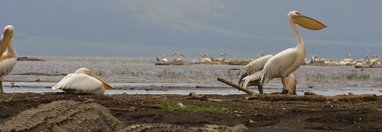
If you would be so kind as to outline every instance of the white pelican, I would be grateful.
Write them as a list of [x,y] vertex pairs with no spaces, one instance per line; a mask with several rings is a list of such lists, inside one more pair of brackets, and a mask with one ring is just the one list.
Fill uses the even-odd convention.
[[157,58],[156,58],[158,62],[164,63],[168,63],[168,59],[166,58],[164,54],[162,54],[162,58],[161,59]]
[[372,56],[371,60],[370,58],[368,62],[370,62],[368,64],[372,66],[376,65],[381,62],[380,61],[380,60],[378,56],[376,55],[375,55],[373,56]]
[[[273,55],[266,55],[264,56],[263,56],[254,60],[245,66],[245,70],[239,74],[241,75],[240,76],[238,84],[244,86],[242,87],[246,88],[250,86],[258,86],[258,90],[261,95],[263,92],[263,87],[259,85],[259,84],[262,74],[261,74],[264,67],[266,63]],[[297,81],[296,77],[291,73],[291,74],[287,76],[285,81],[286,85],[283,88],[283,93],[294,94],[295,94],[295,92]],[[243,83],[241,82],[244,81]]]
[[182,62],[183,60],[181,59],[185,57],[184,56],[182,53],[175,51],[173,55],[173,62]]
[[224,65],[225,61],[225,58],[226,60],[227,54],[224,52],[223,51],[220,55],[219,59],[218,57],[218,62],[223,63]]
[[54,86],[53,85],[52,89],[61,89],[68,93],[73,93],[77,94],[78,93],[93,94],[100,95],[104,94],[106,88],[107,89],[112,89],[112,86],[100,78],[93,75],[90,69],[86,68],[79,68],[81,69],[77,69],[74,73],[70,74],[69,74]]
[[290,24],[290,25],[296,36],[297,41],[297,45],[293,48],[289,48],[282,51],[270,58],[266,63],[263,70],[262,71],[262,75],[261,80],[259,85],[261,86],[273,78],[277,78],[281,77],[282,79],[283,86],[286,87],[286,77],[293,72],[303,64],[306,57],[306,50],[301,36],[298,29],[297,30],[296,24],[297,24],[305,28],[312,30],[320,30],[326,27],[325,25],[318,21],[312,18],[302,15],[300,12],[296,11],[292,11],[288,13],[288,17]]
[[199,62],[203,64],[207,63],[211,63],[212,61],[212,60],[206,52],[204,55],[203,54],[199,60]]
[[3,93],[3,89],[2,84],[3,79],[7,74],[11,72],[15,65],[17,61],[16,52],[14,48],[12,43],[13,31],[14,29],[12,25],[8,25],[4,27],[3,34],[1,38],[0,47],[0,88],[0,93]]

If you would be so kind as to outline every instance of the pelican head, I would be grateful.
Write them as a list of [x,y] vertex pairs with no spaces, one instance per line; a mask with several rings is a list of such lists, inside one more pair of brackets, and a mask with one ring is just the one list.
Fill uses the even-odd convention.
[[291,22],[299,25],[307,29],[314,30],[320,30],[326,27],[328,27],[319,21],[307,16],[302,15],[300,12],[296,11],[292,11],[288,13],[288,17]]
[[0,47],[0,55],[2,55],[8,46],[13,36],[14,27],[12,25],[8,25],[4,27],[3,34],[1,38]]
[[92,75],[92,73],[91,69],[85,68],[79,68],[81,69],[77,69],[74,73],[79,74],[83,74]]
[[85,74],[93,77],[102,82],[105,88],[112,89],[113,87],[108,83],[102,79],[92,74],[92,70],[87,68],[81,68],[79,69],[78,69],[73,73],[78,74]]

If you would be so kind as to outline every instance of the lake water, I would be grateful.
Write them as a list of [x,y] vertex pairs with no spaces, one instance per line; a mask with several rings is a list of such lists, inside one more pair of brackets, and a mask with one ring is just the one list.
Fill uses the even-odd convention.
[[[224,95],[231,94],[243,94],[243,93],[224,84],[215,79],[220,77],[237,82],[240,71],[244,66],[230,65],[204,65],[200,64],[196,65],[170,66],[160,66],[154,65],[156,58],[108,57],[37,57],[47,61],[19,61],[10,75],[6,76],[3,84],[6,92],[60,92],[60,90],[53,90],[49,89],[67,74],[73,72],[77,69],[83,67],[87,67],[92,69],[94,73],[113,85],[117,90],[107,90],[105,94],[180,94],[185,95],[193,91],[199,94],[220,94]],[[378,68],[361,69],[357,69],[351,66],[302,66],[294,73],[298,80],[297,93],[302,94],[307,91],[325,95],[331,95],[344,94],[350,92],[357,94],[373,94],[382,95],[382,69]],[[273,92],[280,92],[282,87],[280,79],[274,79],[265,85],[264,92],[268,93]],[[14,82],[14,87],[10,88],[12,83]],[[190,63],[191,59],[186,61]]]

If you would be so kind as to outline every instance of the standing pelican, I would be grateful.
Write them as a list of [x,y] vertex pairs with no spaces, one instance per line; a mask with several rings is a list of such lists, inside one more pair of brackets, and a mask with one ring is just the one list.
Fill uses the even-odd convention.
[[312,18],[302,15],[300,12],[296,11],[292,11],[288,13],[288,17],[290,24],[290,25],[296,36],[297,42],[297,43],[296,47],[292,48],[285,49],[269,59],[265,65],[263,70],[262,71],[262,75],[261,80],[259,85],[261,86],[273,78],[276,78],[281,77],[282,79],[283,86],[286,87],[286,79],[288,76],[290,74],[300,67],[303,64],[306,57],[306,50],[301,36],[298,29],[297,30],[296,24],[297,24],[305,28],[312,30],[320,30],[326,27],[325,25],[318,21]]
[[[265,55],[254,60],[245,66],[245,67],[244,71],[240,73],[239,80],[238,84],[244,86],[242,87],[246,88],[250,86],[258,86],[258,90],[261,95],[263,92],[263,87],[259,85],[259,84],[262,74],[261,74],[264,67],[266,63],[273,55]],[[283,92],[281,93],[296,94],[295,92],[297,81],[296,77],[291,73],[287,78],[286,76],[286,80],[285,82],[286,84],[283,88]],[[241,82],[244,81],[243,83]]]
[[0,88],[0,93],[3,93],[2,81],[7,74],[11,72],[15,65],[17,61],[16,52],[13,46],[12,41],[13,33],[14,29],[12,25],[8,25],[4,27],[3,34],[1,38],[0,47]]
[[68,93],[82,93],[100,95],[104,94],[106,88],[107,89],[112,89],[112,86],[100,78],[93,75],[90,69],[86,68],[79,68],[81,69],[77,69],[74,73],[70,74],[69,74],[54,86],[53,85],[52,89],[61,89]]

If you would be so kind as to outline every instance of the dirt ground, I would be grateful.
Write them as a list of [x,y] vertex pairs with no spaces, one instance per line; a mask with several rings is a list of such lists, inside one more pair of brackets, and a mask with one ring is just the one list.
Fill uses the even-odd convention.
[[[382,131],[382,96],[378,97],[377,101],[361,102],[317,102],[295,101],[271,101],[249,100],[244,99],[245,95],[206,95],[210,98],[223,100],[219,102],[192,99],[188,96],[180,95],[106,95],[102,96],[90,95],[74,95],[59,93],[46,93],[42,94],[32,93],[7,93],[0,95],[0,124],[4,123],[9,118],[27,109],[35,107],[41,104],[48,103],[58,100],[72,100],[81,101],[92,100],[108,108],[112,114],[126,125],[141,123],[170,123],[187,126],[202,126],[206,124],[216,124],[232,126],[240,123],[245,125],[253,130],[260,129],[281,129],[286,128],[289,130],[308,130],[306,129],[319,130],[350,131]],[[224,111],[187,111],[166,109],[160,106],[163,104],[173,104],[181,103],[186,107],[190,106],[208,108],[222,108]]]

